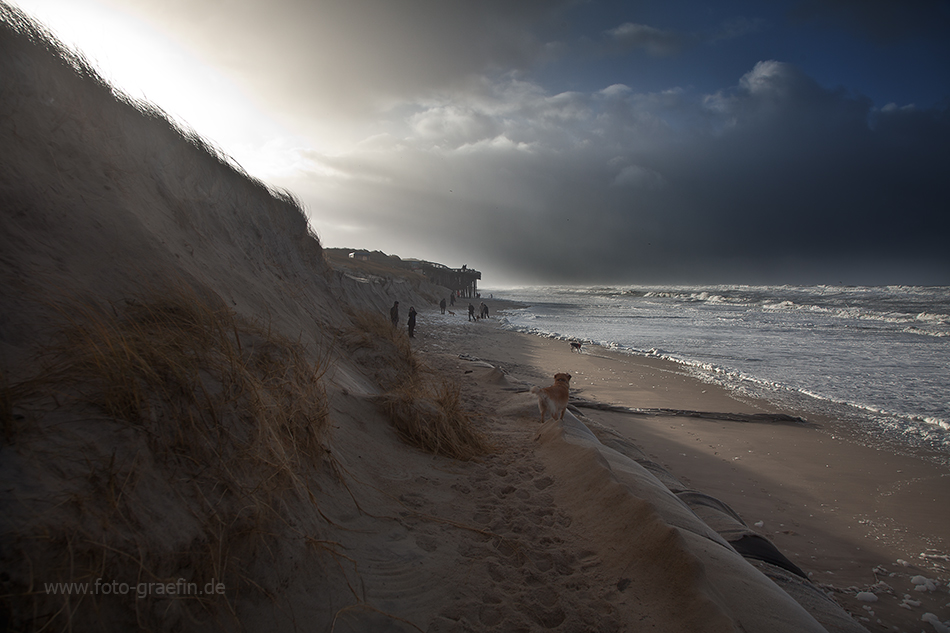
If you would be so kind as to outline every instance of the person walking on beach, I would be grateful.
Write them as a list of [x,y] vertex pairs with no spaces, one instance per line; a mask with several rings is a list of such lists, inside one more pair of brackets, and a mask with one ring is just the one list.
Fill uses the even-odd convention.
[[390,311],[390,316],[393,327],[397,327],[399,319],[399,312],[398,308],[399,302],[395,301]]
[[446,309],[446,301],[444,298],[440,301],[440,305],[439,303],[441,314],[443,314],[444,316]]
[[476,320],[474,311],[475,309],[474,307],[470,302],[468,306],[468,311],[469,321],[474,321]]
[[414,338],[414,331],[416,324],[416,317],[417,313],[412,305],[409,310],[408,325],[408,334],[410,338]]
[[450,294],[450,306],[454,307],[455,303],[455,292],[454,292]]

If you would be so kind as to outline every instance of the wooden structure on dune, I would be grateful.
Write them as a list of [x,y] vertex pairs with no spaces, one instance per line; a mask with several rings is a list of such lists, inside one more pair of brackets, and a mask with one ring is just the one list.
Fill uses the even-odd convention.
[[464,265],[459,269],[453,269],[441,264],[429,262],[420,262],[414,267],[433,283],[449,288],[460,297],[473,298],[477,296],[477,280],[481,280],[481,273]]

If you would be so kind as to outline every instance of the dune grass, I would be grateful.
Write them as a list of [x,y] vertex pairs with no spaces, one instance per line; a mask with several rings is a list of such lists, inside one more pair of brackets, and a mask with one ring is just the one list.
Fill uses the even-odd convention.
[[399,438],[407,444],[428,452],[462,460],[471,460],[492,451],[488,437],[477,428],[475,421],[462,402],[460,385],[428,369],[413,349],[409,338],[402,328],[395,328],[384,315],[373,312],[362,312],[351,316],[352,325],[345,338],[346,345],[352,350],[357,361],[372,372],[384,391],[379,400],[380,406],[392,423]]
[[191,288],[180,283],[144,298],[134,298],[109,312],[79,303],[59,308],[66,322],[59,339],[44,352],[48,362],[43,373],[32,381],[34,391],[42,384],[64,399],[94,407],[113,418],[147,430],[157,453],[185,453],[204,463],[213,463],[227,446],[249,468],[265,467],[284,480],[292,480],[300,464],[322,454],[321,438],[328,424],[327,403],[321,380],[325,368],[308,361],[303,347],[262,326],[239,319],[232,311],[203,299]]
[[419,380],[388,391],[381,399],[382,406],[400,438],[406,443],[428,452],[460,460],[472,460],[491,451],[487,436],[477,429],[471,416],[462,405],[459,384],[432,376],[427,380]]
[[[58,336],[40,355],[35,376],[2,385],[6,450],[46,454],[57,461],[45,467],[48,477],[63,479],[52,488],[63,491],[53,513],[34,515],[21,530],[4,534],[4,541],[18,544],[3,553],[12,577],[5,582],[1,609],[12,630],[83,628],[113,609],[128,620],[132,604],[137,628],[158,628],[169,608],[194,621],[227,622],[235,595],[265,591],[252,580],[247,565],[271,548],[274,535],[290,525],[288,503],[293,496],[319,520],[320,514],[310,487],[311,475],[326,459],[325,441],[329,422],[328,403],[321,379],[326,368],[300,344],[243,318],[182,283],[105,308],[75,301],[59,305],[64,324]],[[178,596],[170,607],[166,596],[120,602],[121,596],[44,595],[35,581],[92,582],[99,577],[128,582],[174,582],[181,577],[200,586],[212,581],[227,583],[228,595]],[[60,441],[62,433],[80,432],[95,439],[85,448]],[[157,501],[170,515],[147,507]],[[170,540],[165,532],[181,535]]]

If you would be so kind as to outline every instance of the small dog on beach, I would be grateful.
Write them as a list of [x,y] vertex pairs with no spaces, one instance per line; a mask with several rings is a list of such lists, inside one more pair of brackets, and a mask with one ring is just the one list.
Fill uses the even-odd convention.
[[583,345],[579,342],[575,342],[573,340],[570,344],[572,353],[573,352],[581,352],[582,346]]
[[545,420],[546,414],[550,414],[551,418],[555,420],[559,420],[563,418],[564,413],[568,405],[569,397],[569,382],[572,375],[565,373],[557,373],[554,377],[554,383],[551,387],[542,388],[535,386],[531,387],[530,392],[538,396],[538,405],[541,416],[541,423],[543,424]]

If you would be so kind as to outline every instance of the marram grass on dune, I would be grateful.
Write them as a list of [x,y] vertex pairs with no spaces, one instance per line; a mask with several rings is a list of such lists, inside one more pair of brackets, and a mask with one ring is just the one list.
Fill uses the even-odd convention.
[[344,342],[358,362],[371,373],[385,391],[379,398],[380,405],[389,418],[401,440],[424,451],[462,460],[473,459],[490,451],[491,447],[487,437],[477,427],[472,417],[463,405],[458,384],[438,375],[427,367],[413,351],[409,337],[401,328],[396,328],[381,314],[373,312],[361,312],[352,315],[352,325],[344,335]]
[[[269,550],[276,525],[287,525],[291,498],[311,503],[315,522],[322,521],[311,486],[313,472],[327,459],[328,404],[321,380],[326,366],[311,359],[316,355],[264,326],[248,322],[182,283],[106,307],[71,300],[58,305],[63,324],[54,340],[29,363],[31,374],[4,385],[4,450],[57,454],[57,462],[44,468],[38,495],[54,494],[52,506],[40,516],[32,516],[23,530],[15,517],[7,517],[4,538],[13,545],[4,555],[10,577],[3,601],[13,620],[41,621],[56,630],[85,626],[89,610],[77,611],[78,601],[91,600],[99,611],[117,616],[129,604],[116,595],[75,595],[39,591],[37,582],[93,583],[104,578],[131,588],[186,579],[190,587],[223,582],[229,595],[260,591],[245,568],[255,552]],[[135,601],[138,625],[146,628],[173,612],[192,621],[228,619],[232,607],[226,595],[213,593],[170,596],[147,595]],[[32,570],[42,570],[43,578],[34,578]]]

